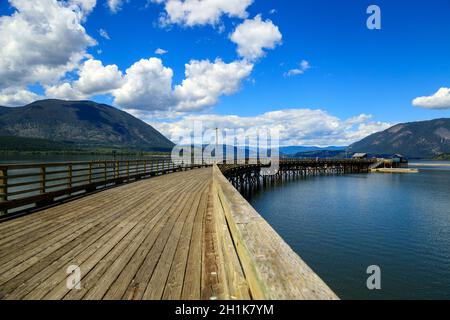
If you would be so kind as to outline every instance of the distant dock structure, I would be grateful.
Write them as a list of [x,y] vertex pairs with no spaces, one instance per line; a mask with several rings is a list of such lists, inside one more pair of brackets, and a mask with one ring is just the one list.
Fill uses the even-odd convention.
[[366,159],[368,158],[368,154],[366,153],[355,153],[352,157],[352,159]]
[[408,160],[404,156],[399,154],[395,154],[389,158],[377,158],[375,163],[370,167],[370,172],[394,173],[414,173],[419,172],[415,169],[409,169],[409,164]]

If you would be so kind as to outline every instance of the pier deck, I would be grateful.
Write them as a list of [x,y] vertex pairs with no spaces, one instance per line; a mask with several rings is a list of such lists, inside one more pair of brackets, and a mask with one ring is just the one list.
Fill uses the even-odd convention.
[[[0,299],[222,299],[337,299],[336,295],[325,284],[291,249],[251,207],[227,181],[216,167],[210,167],[156,177],[106,190],[5,222],[0,224]],[[73,265],[80,267],[80,289],[69,289],[67,285],[68,268]]]

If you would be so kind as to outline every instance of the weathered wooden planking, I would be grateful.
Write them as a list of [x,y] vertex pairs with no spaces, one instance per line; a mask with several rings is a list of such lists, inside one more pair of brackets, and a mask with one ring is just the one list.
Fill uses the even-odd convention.
[[[92,195],[88,197],[81,198],[76,201],[71,202],[46,210],[42,211],[37,214],[28,215],[8,222],[0,224],[0,239],[3,239],[8,236],[17,237],[18,232],[30,233],[35,234],[37,229],[48,229],[48,226],[55,225],[57,219],[65,220],[67,214],[79,214],[83,207],[87,208],[91,207],[98,208],[99,202],[106,204],[113,202],[116,200],[120,202],[122,199],[118,196],[123,188],[127,188],[132,195],[135,192],[139,193],[139,189],[142,187],[142,182],[136,182],[136,183],[114,189],[105,190]],[[152,192],[154,190],[148,190],[148,192]]]
[[[51,242],[56,239],[52,234],[40,234],[40,238],[36,236],[23,248],[31,250],[19,250],[18,261],[10,262],[9,266],[17,265],[14,270],[0,269],[0,274],[6,281],[0,288],[3,297],[6,293],[8,298],[22,298],[25,294],[29,298],[41,298],[55,287],[48,288],[48,284],[58,285],[62,286],[66,277],[65,269],[73,257],[85,252],[94,253],[99,250],[98,243],[88,243],[97,239],[103,239],[106,246],[113,238],[108,237],[108,231],[115,235],[121,230],[114,226],[114,221],[116,226],[125,221],[128,216],[119,219],[118,211],[123,215],[129,213],[134,214],[143,203],[158,204],[162,199],[167,206],[171,206],[172,196],[181,192],[191,190],[195,182],[189,183],[197,175],[192,172],[173,174],[172,179],[168,176],[104,191],[102,194],[112,196],[119,201],[110,201],[109,206],[104,202],[98,200],[99,193],[91,196],[93,202],[89,212],[76,212],[81,218],[68,224],[66,229],[57,230],[65,242]],[[42,216],[46,217],[48,211],[60,211],[69,208],[68,211],[73,214],[74,204],[78,201],[74,201],[48,210],[7,222],[1,226],[10,223],[17,227],[22,219],[24,226],[20,227],[25,230],[30,221],[37,219],[42,221]],[[74,230],[73,226],[83,226],[81,231],[67,241],[64,237]],[[88,224],[84,226],[83,222],[88,222],[95,217],[101,221],[98,225]],[[3,250],[0,245],[1,252],[7,255],[17,255],[17,251]],[[105,214],[104,220],[99,213],[101,210],[115,214]],[[47,247],[39,246],[41,242],[47,241]],[[90,196],[79,200],[81,202],[89,201]],[[183,176],[188,183],[179,183],[183,181],[178,175]],[[139,217],[135,217],[136,224],[140,221]],[[199,177],[204,180],[208,175],[208,174]],[[30,293],[34,287],[38,287],[36,291]],[[60,221],[57,214],[54,221]],[[65,264],[62,258],[68,259]],[[34,230],[29,230],[31,236]],[[57,250],[48,250],[52,248]]]
[[[179,247],[181,251],[183,245],[180,241],[182,238],[182,232],[188,224],[189,216],[193,215],[194,210],[197,210],[199,201],[201,196],[201,192],[196,192],[192,193],[182,210],[172,229],[171,233],[157,264],[154,270],[151,278],[143,295],[143,299],[161,299],[165,288],[167,284],[167,280],[173,263],[176,259],[175,254]],[[176,286],[176,283],[171,282],[170,285]]]
[[[144,198],[144,203],[148,203],[143,210],[141,210],[136,202],[129,203],[128,201],[124,204],[126,209],[130,212],[132,212],[131,219],[127,216],[122,220],[116,221],[116,227],[109,233],[104,236],[98,243],[94,243],[93,246],[87,248],[79,255],[74,256],[71,261],[75,264],[80,265],[85,262],[86,259],[92,259],[91,264],[87,265],[95,265],[95,256],[100,259],[102,257],[102,253],[105,254],[114,247],[114,241],[120,240],[130,229],[140,221],[140,216],[141,212],[149,207],[157,206],[168,199],[164,198],[164,197],[154,202],[150,202]],[[51,278],[42,283],[40,290],[34,290],[30,297],[37,298],[37,297],[42,298],[49,290],[49,288],[55,290],[55,286],[59,286],[63,293],[61,293],[63,296],[66,291],[64,280],[66,276],[63,272],[58,272]],[[53,294],[58,294],[54,292]]]
[[[4,251],[10,253],[5,257],[8,258],[6,266],[11,268],[6,274],[2,274],[0,277],[1,281],[9,274],[10,274],[19,267],[24,268],[24,266],[20,266],[23,263],[28,264],[33,261],[34,257],[31,259],[25,259],[29,256],[43,255],[41,250],[45,249],[49,250],[48,244],[53,242],[57,239],[63,238],[63,243],[68,243],[66,242],[72,238],[66,235],[73,233],[80,226],[84,226],[89,219],[99,218],[103,221],[103,216],[105,212],[113,213],[118,203],[122,202],[122,207],[124,207],[124,201],[117,197],[119,202],[110,201],[107,206],[102,202],[95,202],[98,206],[96,211],[94,210],[96,214],[92,214],[91,210],[84,211],[83,207],[77,212],[80,218],[71,224],[66,225],[67,227],[62,229],[58,229],[58,232],[48,234],[48,237],[42,237],[38,240],[27,246],[27,251],[23,252],[20,250],[13,250],[15,251],[8,250],[8,246],[4,247]],[[141,196],[143,195],[134,193],[127,199],[128,201],[132,200],[132,206],[136,206],[140,202],[144,202],[147,200]],[[18,262],[19,266],[12,267]],[[59,224],[59,220],[56,220],[55,224]],[[55,235],[60,235],[56,239]],[[137,199],[138,195],[141,199]]]
[[154,227],[145,241],[134,254],[130,261],[121,272],[116,281],[111,286],[106,293],[104,298],[111,300],[113,299],[118,300],[122,298],[139,269],[143,264],[146,257],[148,257],[150,251],[159,237],[161,236],[161,232],[168,220],[180,206],[182,202],[186,199],[186,195],[182,195],[177,203],[172,206],[170,211],[166,212],[162,211],[158,214],[162,219]]
[[[106,273],[111,267],[116,268],[123,268],[127,260],[121,260],[120,258],[122,254],[126,254],[125,251],[129,252],[132,241],[141,243],[145,235],[146,229],[151,228],[149,224],[155,212],[146,215],[144,209],[143,215],[139,217],[133,222],[133,226],[129,233],[122,238],[118,240],[113,248],[104,255],[102,251],[96,253],[90,260],[86,266],[88,273],[87,277],[82,279],[82,281],[86,288],[76,291],[72,291],[68,292],[64,299],[80,299],[84,297],[85,293],[91,290],[95,290],[91,299],[95,299],[98,292],[105,292],[110,287],[102,288],[98,288],[96,287],[104,273]],[[165,212],[171,208],[173,204],[172,200],[177,200],[173,198],[174,194],[172,194],[173,190],[182,191],[182,188],[189,187],[185,185],[182,187],[178,186],[172,189],[165,190],[162,194],[167,194],[172,197],[172,199],[168,199],[161,205],[161,211]],[[118,260],[124,263],[116,265],[115,263]],[[54,297],[48,296],[49,299]]]
[[[172,207],[176,207],[177,203],[183,203],[183,194],[182,192],[178,194],[178,199],[171,198],[170,201],[166,201],[165,205],[151,213],[149,212],[146,214],[152,216],[151,220],[144,227],[141,232],[132,242],[120,255],[114,262],[112,266],[107,270],[105,272],[94,287],[90,289],[88,293],[82,299],[102,299],[112,285],[118,283],[117,279],[126,266],[131,265],[132,261],[131,260],[138,249],[143,248],[147,248],[153,245],[155,237],[153,235],[157,234],[158,226],[165,221],[165,216],[171,216],[170,210]],[[128,273],[131,270],[127,270]]]
[[186,300],[199,300],[201,296],[202,250],[203,231],[204,229],[203,223],[207,207],[207,196],[202,198],[197,211],[193,226],[193,232],[189,248],[189,253],[187,258],[185,274],[181,296],[181,299]]
[[[236,251],[235,245],[232,239],[230,232],[220,200],[218,192],[210,192],[213,198],[216,215],[215,216],[217,232],[219,239],[219,243],[221,258],[224,262],[224,267],[225,277],[227,284],[227,299],[236,300],[247,300],[252,298],[249,286]],[[213,188],[217,188],[218,186],[213,184]]]
[[183,227],[182,233],[179,240],[179,244],[177,247],[164,290],[163,297],[164,300],[179,300],[181,297],[186,268],[191,241],[194,222],[197,212],[201,211],[202,204],[205,203],[209,193],[210,182],[208,182],[204,188],[195,197],[194,202],[189,211],[187,220]]
[[67,261],[73,260],[75,256],[80,255],[85,251],[94,245],[99,246],[104,239],[110,239],[105,237],[117,230],[117,224],[114,219],[123,219],[124,211],[118,211],[116,214],[110,217],[102,223],[103,226],[99,229],[93,229],[69,244],[40,261],[2,286],[2,295],[13,289],[14,291],[7,295],[6,298],[11,299],[20,299],[31,291],[37,286],[43,283],[49,283],[49,278],[53,274],[57,273],[65,267],[67,267]]
[[161,229],[160,235],[156,240],[150,251],[136,273],[131,283],[130,282],[125,292],[123,298],[126,299],[142,299],[149,284],[153,276],[154,271],[160,260],[164,250],[168,242],[175,224],[184,208],[192,197],[190,197],[190,193],[185,193],[184,197],[184,201],[175,206],[172,206],[173,210],[172,214],[169,215],[169,218],[165,224],[161,225],[162,231]]

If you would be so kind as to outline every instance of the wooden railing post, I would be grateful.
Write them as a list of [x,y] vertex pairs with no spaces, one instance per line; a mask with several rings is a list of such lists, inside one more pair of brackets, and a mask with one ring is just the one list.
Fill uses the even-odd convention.
[[69,164],[68,178],[68,182],[69,188],[72,188],[73,184],[73,165],[71,164]]
[[88,181],[90,185],[92,182],[92,162],[89,162],[89,167],[88,172],[89,170],[88,175]]
[[46,192],[46,168],[43,164],[40,168],[40,193],[43,194]]
[[127,180],[129,180],[129,174],[130,176],[129,167],[129,160],[127,160],[127,166],[126,171],[127,169]]
[[106,186],[107,176],[107,161],[104,161],[104,180]]
[[[0,202],[7,201],[7,197],[8,193],[7,188],[7,169],[1,169],[0,167]],[[0,215],[6,214],[7,212],[7,210],[0,210]]]
[[115,178],[119,178],[120,176],[120,165],[119,161],[116,161],[115,164]]

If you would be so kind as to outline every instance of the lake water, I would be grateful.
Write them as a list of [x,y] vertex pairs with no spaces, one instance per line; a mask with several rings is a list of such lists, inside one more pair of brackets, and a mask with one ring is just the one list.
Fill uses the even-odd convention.
[[[358,174],[302,178],[256,192],[248,199],[254,207],[292,247],[315,272],[343,299],[450,299],[450,166],[442,166],[435,162],[433,166],[420,166],[419,174]],[[381,269],[381,291],[369,291],[365,283],[369,275],[365,272],[370,265],[378,265]]]

